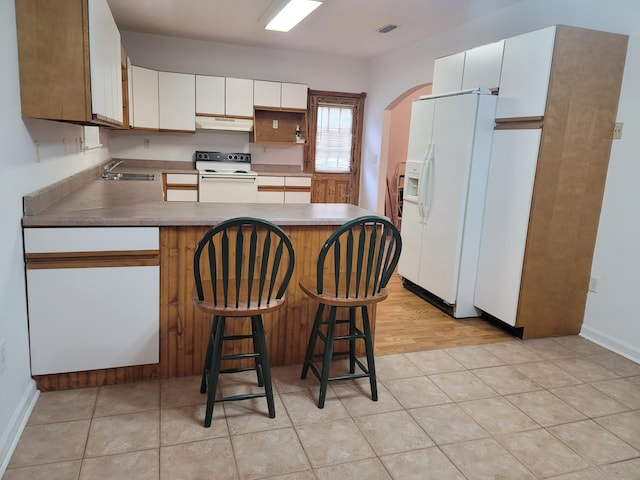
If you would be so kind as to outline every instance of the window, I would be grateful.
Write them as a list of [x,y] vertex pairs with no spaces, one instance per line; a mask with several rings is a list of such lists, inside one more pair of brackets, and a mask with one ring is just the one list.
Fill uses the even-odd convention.
[[349,173],[351,168],[351,159],[353,131],[353,110],[352,106],[325,104],[318,104],[317,115],[315,161],[315,171],[329,173]]

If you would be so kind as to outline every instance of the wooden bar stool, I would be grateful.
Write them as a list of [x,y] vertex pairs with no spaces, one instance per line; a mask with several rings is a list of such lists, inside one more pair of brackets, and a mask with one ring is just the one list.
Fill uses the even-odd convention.
[[[390,221],[378,216],[364,216],[348,222],[335,230],[325,242],[319,254],[316,275],[303,278],[299,283],[303,292],[318,303],[317,309],[302,369],[301,378],[306,378],[309,368],[320,381],[318,407],[323,409],[329,381],[369,377],[372,399],[377,402],[377,390],[372,336],[369,319],[368,307],[387,298],[386,286],[395,269],[400,255],[402,243],[399,231]],[[349,354],[349,374],[329,377],[333,354]],[[366,359],[366,366],[356,355],[356,343],[359,339],[363,341]],[[346,351],[334,351],[335,341],[349,342]],[[337,308],[348,308],[348,319],[337,319]],[[324,342],[323,353],[314,354],[318,338]],[[312,360],[318,357],[322,357],[322,367],[318,368]],[[357,309],[361,310],[361,328],[357,321]],[[324,317],[325,306],[329,307],[328,319]],[[356,364],[360,371],[356,372]]]
[[[270,368],[262,316],[281,308],[285,301],[285,293],[293,272],[295,257],[291,241],[283,230],[268,221],[244,217],[227,220],[210,229],[198,243],[194,256],[194,269],[195,285],[193,301],[196,308],[213,316],[202,377],[201,394],[208,392],[204,427],[210,427],[215,402],[244,400],[259,397],[266,397],[270,418],[275,418],[275,413]],[[249,393],[216,398],[219,374],[235,373],[249,370],[256,370],[258,386],[264,387],[264,393]],[[229,318],[235,324],[242,317],[251,319],[251,334],[225,334],[225,327]],[[244,342],[231,353],[224,346],[225,342],[238,341]],[[233,367],[221,369],[222,361],[234,361]]]

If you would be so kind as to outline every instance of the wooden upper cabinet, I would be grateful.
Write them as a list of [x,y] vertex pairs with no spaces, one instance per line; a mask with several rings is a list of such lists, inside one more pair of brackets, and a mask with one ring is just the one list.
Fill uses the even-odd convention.
[[22,112],[23,117],[47,119],[93,125],[122,126],[122,82],[120,37],[106,0],[59,0],[52,2],[45,0],[15,0]]

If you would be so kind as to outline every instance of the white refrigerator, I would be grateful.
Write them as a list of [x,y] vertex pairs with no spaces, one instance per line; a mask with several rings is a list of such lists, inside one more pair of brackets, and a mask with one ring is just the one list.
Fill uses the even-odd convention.
[[479,316],[480,312],[473,305],[485,195],[496,107],[496,97],[485,90],[477,89],[422,97],[413,101],[405,177],[401,234],[404,245],[397,270],[406,286],[420,293],[456,318]]

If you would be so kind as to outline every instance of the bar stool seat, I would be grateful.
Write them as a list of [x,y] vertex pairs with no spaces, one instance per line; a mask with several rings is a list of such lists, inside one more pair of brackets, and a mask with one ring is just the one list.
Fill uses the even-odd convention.
[[[276,311],[284,305],[286,291],[293,272],[295,257],[291,241],[283,230],[268,221],[254,218],[242,217],[225,221],[210,229],[198,243],[194,256],[194,272],[195,286],[193,294],[193,303],[196,309],[212,316],[212,321],[201,382],[201,393],[207,393],[207,401],[204,426],[210,428],[215,403],[220,402],[244,400],[259,397],[266,398],[270,418],[275,418],[275,411],[269,360],[262,315]],[[265,390],[260,393],[246,393],[224,397],[216,397],[219,375],[240,372],[255,369],[258,385]],[[241,318],[250,318],[251,333],[225,333],[228,321],[236,322]],[[237,348],[225,348],[225,344],[234,341],[246,341]],[[238,366],[221,368],[224,361],[234,361]]]
[[[319,254],[316,275],[303,277],[299,283],[301,290],[318,305],[302,368],[301,378],[305,379],[310,369],[320,382],[318,408],[324,407],[327,388],[330,381],[369,377],[372,400],[378,401],[372,334],[369,317],[369,307],[388,298],[386,286],[397,265],[402,245],[400,234],[394,224],[384,218],[376,216],[363,216],[346,223],[334,231],[324,244]],[[330,376],[330,366],[334,354],[349,354],[349,374]],[[366,363],[357,358],[356,341],[363,341]],[[348,342],[347,350],[339,351],[334,349],[334,342]],[[347,309],[349,318],[337,318],[338,308]],[[315,353],[318,339],[324,343],[323,353]],[[316,366],[315,358],[322,358],[322,366]],[[357,318],[358,308],[361,313],[361,320]],[[325,317],[325,307],[328,307],[329,313]]]

